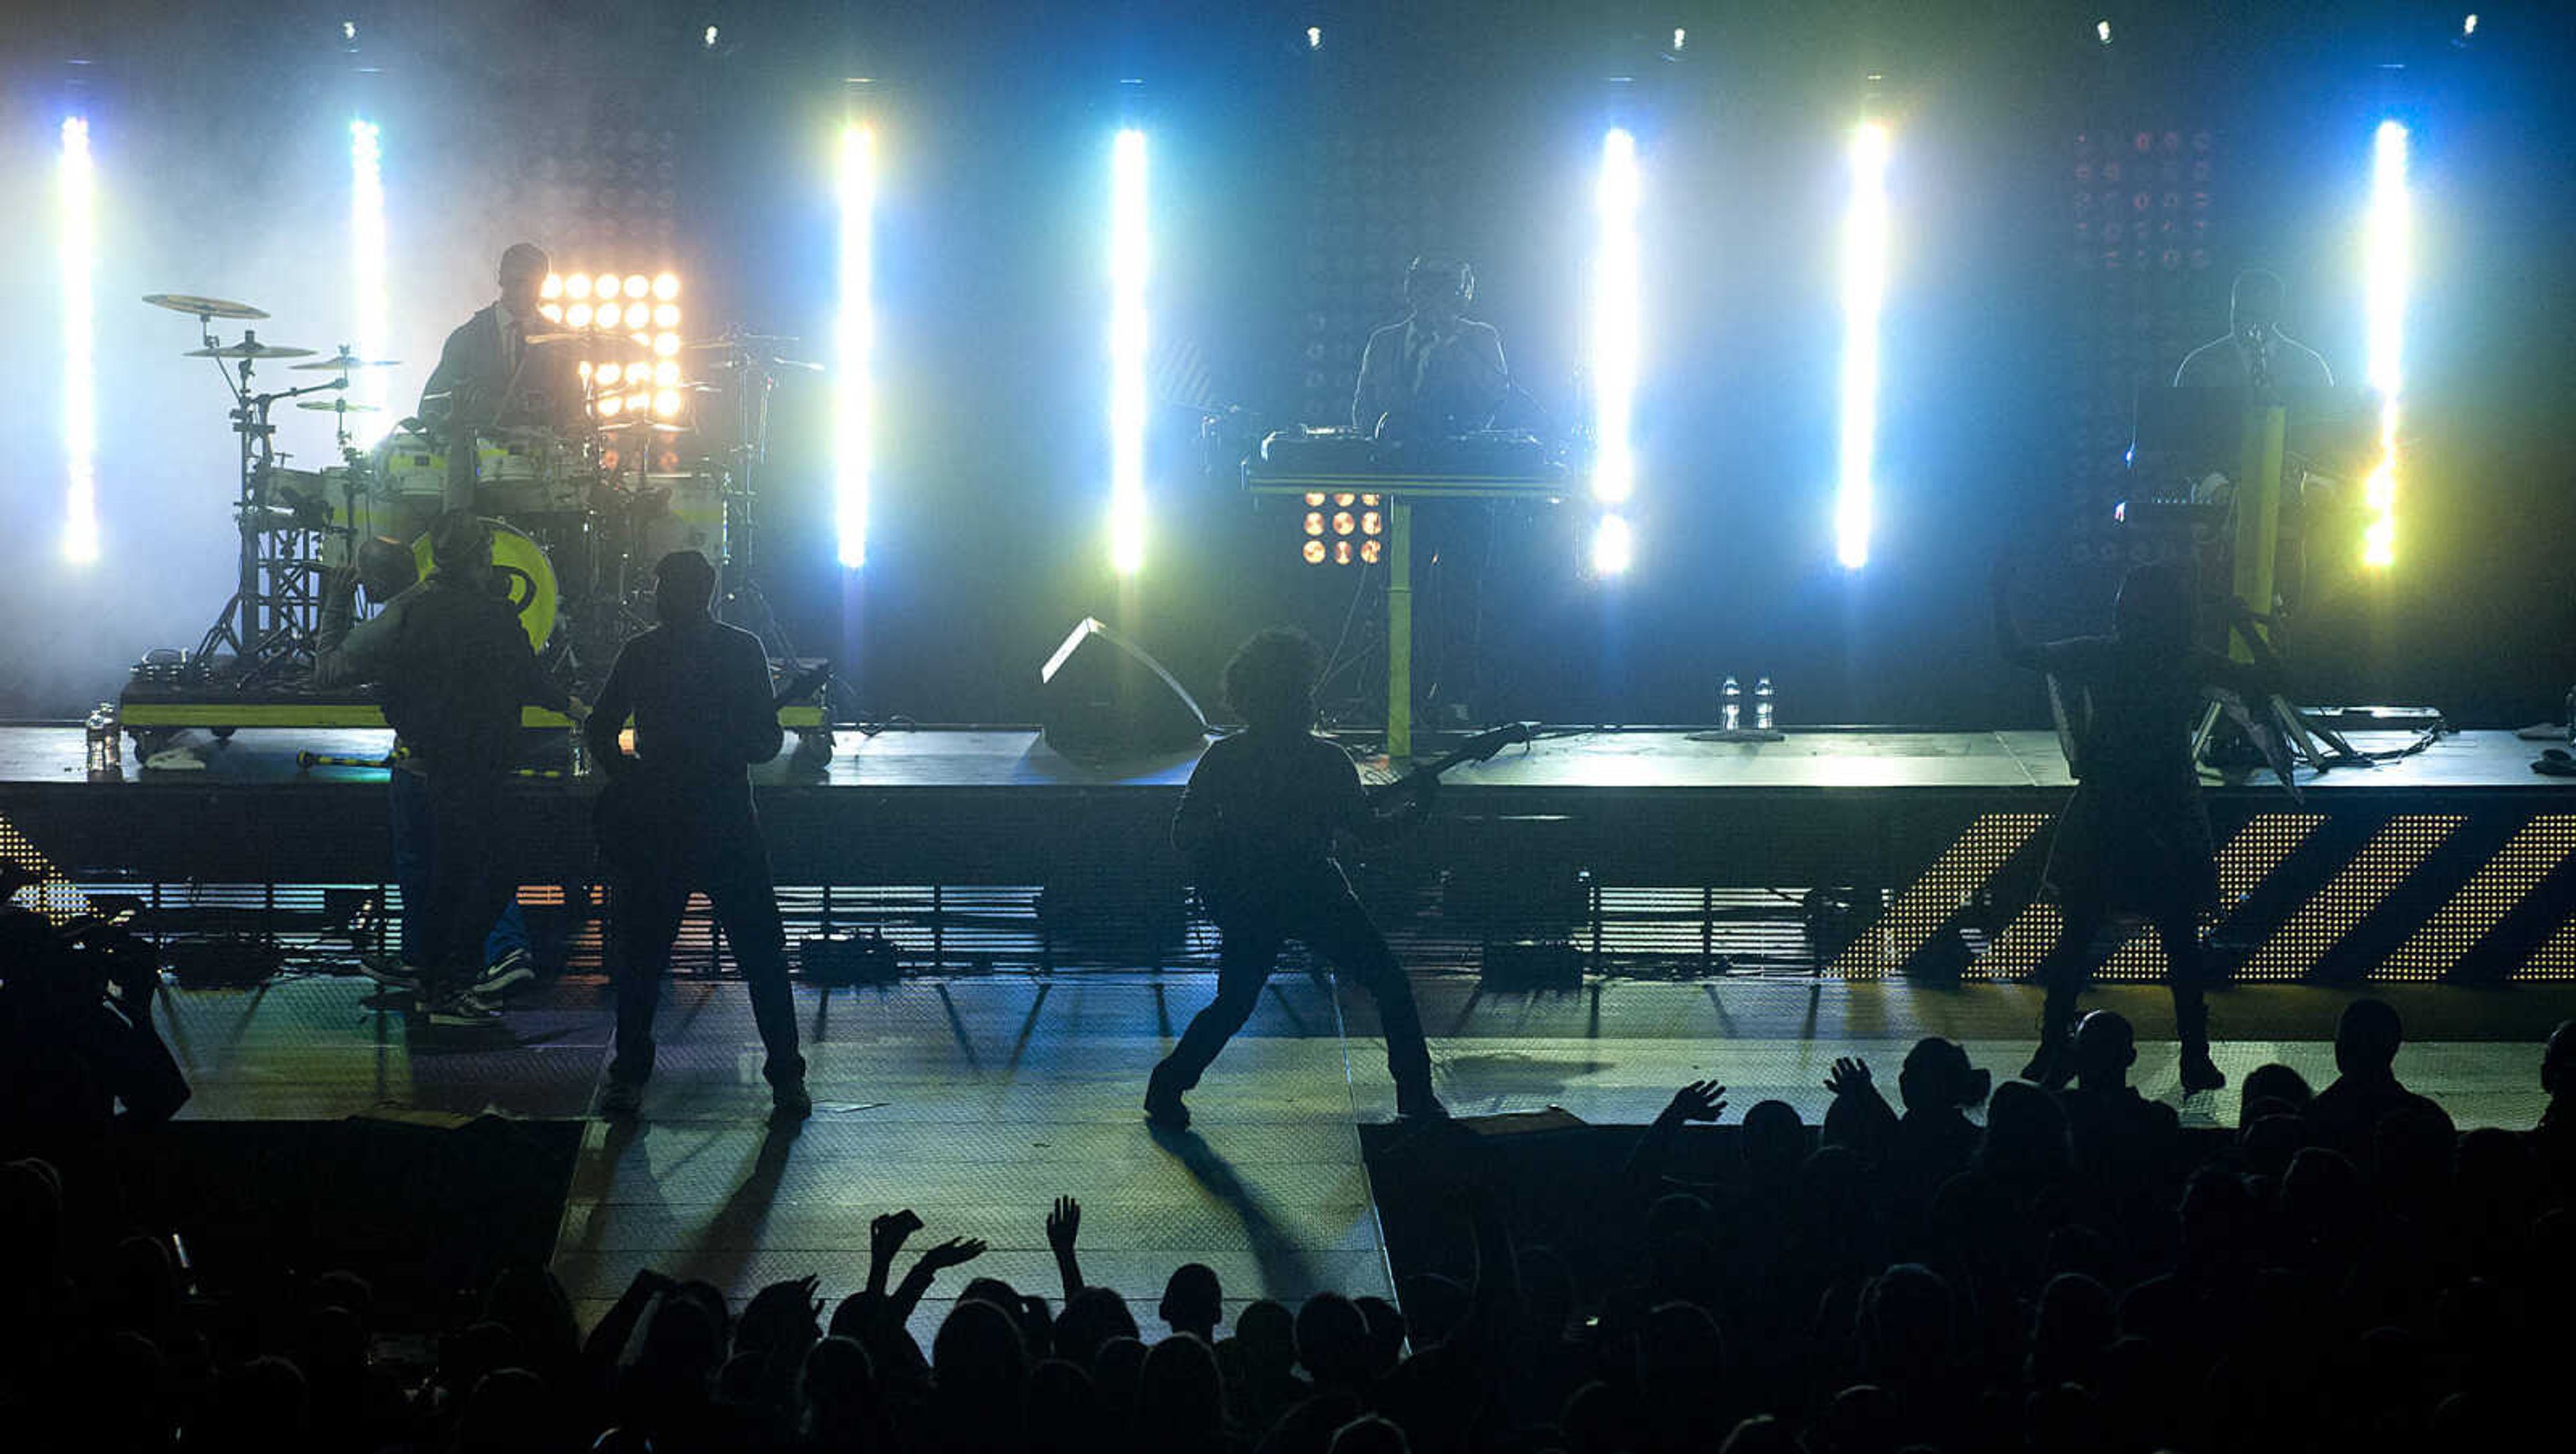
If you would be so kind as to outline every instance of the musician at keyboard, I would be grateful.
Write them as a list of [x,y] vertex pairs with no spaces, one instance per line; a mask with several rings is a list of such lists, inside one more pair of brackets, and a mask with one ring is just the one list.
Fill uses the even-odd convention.
[[1428,254],[1413,261],[1405,276],[1404,297],[1411,310],[1404,320],[1374,330],[1366,346],[1352,409],[1352,426],[1381,440],[1448,438],[1487,428],[1510,383],[1497,329],[1463,315],[1474,294],[1473,270],[1463,261]]

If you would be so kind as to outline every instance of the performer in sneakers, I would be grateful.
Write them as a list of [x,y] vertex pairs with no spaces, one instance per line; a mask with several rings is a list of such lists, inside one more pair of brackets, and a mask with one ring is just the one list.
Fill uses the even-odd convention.
[[1432,1088],[1428,1050],[1410,984],[1383,936],[1352,892],[1332,854],[1335,834],[1346,831],[1367,842],[1386,842],[1426,812],[1432,778],[1409,800],[1383,813],[1364,795],[1356,766],[1340,748],[1312,734],[1314,685],[1321,669],[1314,642],[1292,630],[1269,630],[1256,635],[1237,652],[1224,672],[1225,696],[1246,720],[1246,729],[1211,745],[1193,772],[1173,825],[1173,841],[1193,866],[1202,900],[1221,931],[1218,997],[1192,1020],[1178,1045],[1152,1072],[1145,1101],[1148,1120],[1161,1127],[1186,1128],[1190,1114],[1182,1099],[1250,1014],[1285,939],[1297,938],[1351,976],[1377,1000],[1400,1116],[1444,1116]]
[[[692,889],[705,892],[748,984],[777,1115],[797,1119],[811,1112],[797,1040],[782,924],[746,769],[775,757],[783,745],[765,651],[756,635],[715,621],[709,610],[718,577],[712,563],[694,549],[664,555],[656,570],[655,628],[625,643],[587,727],[593,757],[612,774],[600,814],[601,849],[614,871],[614,928],[618,961],[616,1042],[604,1110],[610,1115],[633,1115],[654,1062],[653,1018],[672,946]],[[618,734],[631,713],[635,730],[635,756],[622,753]]]
[[363,624],[350,624],[353,574],[334,574],[320,627],[316,680],[322,686],[371,681],[382,684],[383,710],[401,745],[390,778],[390,816],[396,841],[427,846],[416,892],[405,883],[406,961],[417,969],[419,997],[433,1024],[475,1024],[496,1019],[498,1011],[472,991],[485,966],[481,950],[502,908],[503,882],[497,872],[502,790],[508,779],[524,704],[545,706],[580,718],[586,709],[541,671],[518,615],[493,578],[491,524],[467,510],[441,513],[430,529],[434,573]]
[[2114,634],[2034,644],[2023,639],[2009,606],[2010,567],[1999,561],[1992,582],[1995,631],[2007,661],[2052,675],[2083,694],[2072,767],[2079,786],[2059,818],[2043,884],[2059,901],[2064,927],[2037,974],[2046,988],[2041,1044],[2022,1078],[2054,1089],[2073,1073],[2070,1045],[2078,997],[2090,978],[2093,940],[2114,913],[2134,914],[2153,924],[2166,957],[2182,1052],[2181,1083],[2186,1092],[2220,1089],[2226,1080],[2210,1057],[2198,913],[2219,899],[2212,835],[2191,753],[2191,736],[2208,688],[2217,685],[2258,700],[2267,690],[2251,668],[2193,646],[2190,580],[2180,567],[2144,564],[2128,573],[2117,597]]

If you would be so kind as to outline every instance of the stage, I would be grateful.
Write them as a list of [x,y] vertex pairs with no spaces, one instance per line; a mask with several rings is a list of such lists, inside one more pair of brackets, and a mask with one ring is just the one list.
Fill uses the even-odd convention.
[[[2051,818],[2071,786],[2054,737],[2036,732],[1793,731],[1776,743],[1709,742],[1678,729],[1543,729],[1542,740],[1452,773],[1426,831],[1353,867],[1355,879],[1411,965],[1561,987],[1601,974],[1655,978],[2013,979],[2026,975],[2054,931],[2053,910],[2032,902]],[[882,934],[911,973],[1174,969],[1208,966],[1213,935],[1194,910],[1166,829],[1192,755],[1103,764],[1066,759],[1028,730],[956,728],[837,734],[831,753],[787,751],[755,776],[792,938],[826,929]],[[2538,746],[2497,731],[2444,735],[2410,757],[2302,776],[2296,802],[2264,772],[2234,774],[2209,790],[2226,901],[2209,926],[2215,961],[2239,982],[2538,981],[2576,978],[2576,785],[2529,771]],[[373,761],[388,747],[383,731],[245,729],[225,740],[189,734],[200,768],[86,781],[78,728],[0,727],[0,819],[71,885],[143,896],[160,932],[250,944],[286,963],[346,960],[349,935],[379,936],[390,911],[380,768],[298,767],[299,752]],[[597,967],[586,781],[562,776],[561,735],[537,733],[513,806],[513,862],[526,902],[574,968]],[[2113,959],[2108,978],[2153,978],[2160,955],[2139,941]],[[2364,750],[2396,750],[2413,738],[2357,733]],[[712,963],[702,931],[682,967]]]
[[[1232,1312],[1248,1298],[1391,1292],[1386,1231],[1360,1128],[1392,1116],[1392,1093],[1369,1000],[1286,968],[1197,1094],[1193,1134],[1158,1136],[1137,1114],[1144,1074],[1213,989],[1206,974],[937,977],[881,990],[796,991],[817,1113],[798,1135],[769,1131],[757,1039],[739,986],[706,980],[674,984],[662,1010],[660,1067],[636,1124],[590,1118],[604,1073],[611,1016],[603,983],[580,975],[535,990],[490,1030],[431,1030],[383,1006],[373,985],[353,978],[301,977],[251,991],[172,991],[158,1018],[197,1091],[174,1134],[236,1147],[259,1134],[320,1134],[310,1123],[411,1112],[496,1113],[578,1139],[567,1177],[518,1192],[520,1218],[552,1216],[552,1262],[588,1323],[645,1267],[715,1281],[739,1302],[769,1280],[814,1273],[827,1300],[860,1285],[870,1217],[906,1205],[924,1217],[923,1245],[956,1235],[985,1238],[992,1250],[941,1281],[914,1321],[924,1339],[968,1277],[988,1272],[1037,1292],[1057,1286],[1041,1223],[1054,1195],[1083,1201],[1083,1270],[1148,1314],[1171,1268],[1193,1259],[1217,1269]],[[1597,980],[1575,995],[1504,995],[1458,976],[1417,975],[1441,1094],[1462,1117],[1561,1106],[1596,1126],[1640,1125],[1685,1081],[1713,1077],[1730,1086],[1730,1126],[1753,1101],[1778,1096],[1814,1125],[1827,1103],[1821,1081],[1836,1056],[1863,1055],[1887,1084],[1914,1037],[1950,1034],[2001,1078],[2024,1059],[2038,1002],[2023,986],[1750,981],[1687,985]],[[2398,1066],[2410,1085],[2438,1099],[2462,1126],[2528,1127],[2539,1115],[2538,1040],[2576,1008],[2576,986],[2390,987],[2411,1037]],[[2346,991],[2268,984],[2215,996],[2216,1059],[2236,1083],[2263,1061],[2286,1060],[2319,1086],[2332,1077],[2330,1034]],[[2097,995],[2138,1022],[2141,1088],[2182,1108],[2187,1125],[2233,1125],[2236,1091],[2179,1099],[2169,1010],[2160,991],[2131,985]]]

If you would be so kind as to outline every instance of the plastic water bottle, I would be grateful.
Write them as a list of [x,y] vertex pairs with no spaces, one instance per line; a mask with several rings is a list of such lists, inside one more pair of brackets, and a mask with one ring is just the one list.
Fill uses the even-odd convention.
[[1742,691],[1737,678],[1730,674],[1724,678],[1721,687],[1721,730],[1733,733],[1740,729]]
[[86,773],[91,780],[111,780],[121,776],[121,745],[118,722],[114,705],[101,702],[85,719]]
[[1765,675],[1758,677],[1754,692],[1755,706],[1755,728],[1759,731],[1768,732],[1774,730],[1775,694],[1772,680]]

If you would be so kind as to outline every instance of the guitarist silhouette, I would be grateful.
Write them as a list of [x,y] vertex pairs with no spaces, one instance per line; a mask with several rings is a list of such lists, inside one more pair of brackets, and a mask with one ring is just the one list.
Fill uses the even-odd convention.
[[[1437,770],[1416,775],[1375,800],[1363,790],[1357,768],[1341,748],[1312,734],[1313,689],[1321,667],[1314,642],[1292,629],[1259,632],[1239,649],[1225,670],[1225,696],[1247,723],[1246,730],[1212,744],[1194,771],[1173,825],[1174,844],[1191,863],[1201,898],[1221,932],[1218,997],[1191,1021],[1177,1047],[1152,1071],[1145,1100],[1147,1119],[1159,1127],[1185,1129],[1191,1116],[1182,1099],[1249,1016],[1285,940],[1297,938],[1358,982],[1377,1002],[1401,1117],[1446,1116],[1432,1088],[1427,1044],[1409,982],[1386,941],[1350,889],[1333,855],[1335,836],[1346,833],[1366,844],[1389,842],[1424,815],[1436,790]],[[1458,758],[1489,755],[1520,729],[1505,729]]]

